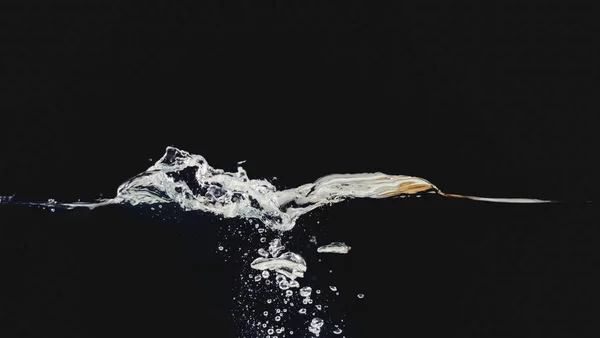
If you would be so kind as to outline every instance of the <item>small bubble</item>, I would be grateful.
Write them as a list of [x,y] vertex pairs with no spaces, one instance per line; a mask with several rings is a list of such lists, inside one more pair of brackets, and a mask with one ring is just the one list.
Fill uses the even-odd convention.
[[266,242],[266,238],[265,237],[261,237],[260,240],[261,243],[265,243]]
[[280,316],[276,316],[275,319],[275,321],[280,321],[281,319],[281,317]]
[[269,299],[267,301],[268,304],[272,303],[272,301],[273,300]]
[[320,328],[323,326],[324,322],[321,318],[315,317],[311,320],[311,324],[309,324],[313,327]]
[[322,310],[322,306],[320,305],[316,305],[316,307],[318,310]]
[[286,297],[291,297],[293,294],[294,293],[290,290],[287,290],[286,293]]
[[329,286],[330,290],[335,292],[336,290],[337,292],[337,287],[333,286]]
[[361,299],[364,298],[364,294],[358,294],[357,297]]
[[261,272],[263,278],[268,278],[270,274],[267,270],[263,270],[262,273]]
[[283,280],[278,284],[280,289],[285,290],[289,289],[289,283],[285,280]]
[[260,275],[256,275],[254,278],[255,281],[257,282],[261,280],[262,279]]
[[337,335],[341,334],[342,333],[342,329],[338,328],[337,328],[333,330],[333,333]]
[[269,334],[273,334],[274,332],[275,331],[271,328],[267,330],[268,335]]
[[316,290],[316,293],[319,294],[322,292],[320,290]]
[[225,248],[223,246],[219,246],[218,249],[220,251],[221,251]]
[[55,209],[53,208],[50,209],[51,212],[55,212]]
[[308,297],[310,296],[312,292],[312,288],[308,286],[307,286],[300,288],[300,295],[303,297]]
[[301,308],[299,311],[299,313],[304,314],[306,314],[306,309],[305,308]]
[[264,311],[263,314],[264,316],[268,316],[268,312],[266,311]]

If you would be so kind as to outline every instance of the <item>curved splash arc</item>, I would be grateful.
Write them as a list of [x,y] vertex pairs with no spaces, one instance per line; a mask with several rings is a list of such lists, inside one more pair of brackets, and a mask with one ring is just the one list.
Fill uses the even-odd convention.
[[545,203],[553,201],[527,199],[489,198],[442,193],[435,185],[420,177],[397,175],[388,175],[380,172],[356,174],[334,174],[325,176],[312,183],[305,184],[295,188],[278,191],[274,185],[265,179],[251,179],[240,165],[237,172],[229,172],[211,167],[204,158],[173,147],[167,147],[165,154],[151,167],[121,184],[114,198],[98,200],[93,202],[60,203],[54,202],[26,202],[20,204],[37,205],[58,208],[86,207],[91,208],[114,204],[127,204],[132,205],[166,203],[177,203],[185,210],[196,210],[213,213],[229,218],[237,217],[258,219],[275,230],[286,231],[292,229],[300,216],[322,206],[353,198],[387,198],[400,195],[408,195],[422,193],[432,193],[447,197],[460,198],[489,202],[512,203]]

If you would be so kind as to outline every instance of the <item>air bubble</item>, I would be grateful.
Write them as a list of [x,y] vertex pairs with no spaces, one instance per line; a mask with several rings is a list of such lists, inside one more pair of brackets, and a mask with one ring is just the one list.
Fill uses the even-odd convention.
[[308,286],[307,286],[300,288],[300,296],[304,297],[308,297],[310,296],[312,292],[312,288]]

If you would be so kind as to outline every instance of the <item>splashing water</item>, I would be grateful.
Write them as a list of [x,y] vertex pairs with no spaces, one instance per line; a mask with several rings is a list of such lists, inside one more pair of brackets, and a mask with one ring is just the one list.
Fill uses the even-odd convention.
[[448,197],[461,198],[490,202],[511,203],[547,203],[553,201],[518,198],[488,198],[444,193],[425,179],[412,176],[388,175],[380,172],[356,174],[334,174],[322,177],[313,183],[305,184],[296,188],[279,191],[269,181],[262,179],[250,179],[242,166],[234,173],[212,168],[202,156],[192,154],[174,147],[167,147],[165,154],[153,165],[143,172],[122,183],[118,188],[116,196],[111,199],[102,199],[92,202],[59,203],[53,200],[46,202],[11,202],[13,197],[0,197],[0,203],[16,203],[67,208],[82,207],[93,208],[114,204],[128,204],[133,205],[167,203],[175,202],[185,210],[196,210],[209,212],[229,218],[238,217],[250,219],[257,219],[273,229],[283,231],[291,230],[300,216],[322,206],[339,202],[351,198],[387,198],[400,195],[408,195],[422,193],[433,193]]
[[[115,204],[141,205],[148,204],[176,203],[185,210],[198,210],[229,218],[241,218],[249,220],[258,220],[270,229],[281,232],[293,229],[299,217],[317,208],[353,198],[387,198],[395,196],[428,193],[454,198],[463,198],[487,202],[514,203],[546,203],[551,201],[533,199],[487,198],[444,193],[425,179],[411,176],[389,175],[383,173],[337,174],[325,176],[312,183],[305,184],[296,188],[278,191],[274,185],[263,179],[250,179],[242,167],[238,166],[237,172],[227,172],[211,167],[204,158],[173,147],[167,147],[165,154],[150,168],[119,185],[115,198],[86,202],[62,203],[50,199],[46,202],[20,202],[11,197],[0,197],[0,204],[21,204],[47,207],[52,209],[81,207],[92,208]],[[308,286],[301,287],[296,278],[303,278],[308,266],[302,255],[287,250],[280,238],[271,240],[267,249],[254,250],[258,257],[249,264],[258,274],[248,276],[252,283],[263,282],[270,286],[275,275],[275,287],[283,291],[283,305],[293,306],[291,289],[300,288],[296,292],[301,296],[303,306],[312,304],[312,288]],[[342,242],[334,242],[317,248],[318,253],[348,253],[351,248]],[[284,326],[267,328],[267,323],[255,320],[253,325],[271,335],[275,332],[279,334],[284,331]],[[324,321],[314,316],[307,330],[317,336],[321,333]],[[287,311],[278,309],[275,322],[282,322]],[[289,312],[307,314],[307,308],[303,308]],[[336,324],[332,330],[335,335],[343,331]],[[265,243],[267,238],[261,237],[261,243]],[[330,286],[331,291],[337,291],[336,287]],[[265,231],[257,226],[259,233]],[[359,294],[357,298],[363,298],[364,294]],[[322,309],[321,305],[316,305],[318,310]],[[265,311],[263,315],[268,316],[269,312]],[[219,252],[224,248],[219,246]]]

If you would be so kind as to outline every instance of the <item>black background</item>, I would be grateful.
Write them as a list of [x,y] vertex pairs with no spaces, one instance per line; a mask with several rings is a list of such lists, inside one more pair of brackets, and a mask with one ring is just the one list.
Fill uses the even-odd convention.
[[[87,1],[3,2],[0,8],[0,95],[1,129],[0,194],[32,200],[84,200],[113,196],[119,183],[148,167],[170,145],[204,156],[212,166],[232,171],[241,159],[251,177],[277,177],[278,187],[293,187],[333,172],[382,172],[425,177],[446,192],[493,197],[532,197],[570,201],[569,205],[524,207],[495,206],[434,200],[426,207],[412,200],[400,215],[390,201],[334,208],[331,227],[364,244],[364,260],[377,257],[375,250],[383,239],[386,266],[394,260],[403,283],[378,269],[366,275],[367,261],[357,261],[352,270],[377,293],[370,308],[352,310],[357,338],[394,327],[398,336],[410,328],[477,336],[579,336],[590,332],[595,312],[592,295],[597,263],[594,203],[577,204],[598,198],[596,121],[598,81],[593,13],[589,4],[441,2],[407,2],[385,7],[366,2],[244,2],[158,1],[106,3]],[[213,230],[196,234],[210,250],[205,261],[192,263],[180,239],[200,230],[181,225],[170,228],[152,218],[131,220],[135,211],[94,211],[48,217],[48,212],[5,208],[1,234],[11,283],[4,291],[2,326],[6,336],[84,336],[102,327],[113,335],[120,325],[143,334],[176,331],[179,336],[200,336],[199,328],[232,328],[228,321],[227,287],[208,296],[194,288],[195,281],[212,290],[235,274],[214,255]],[[387,296],[373,279],[390,278],[389,292],[409,305],[380,312]],[[385,234],[363,230],[376,213]],[[208,267],[223,273],[210,283],[199,274]],[[157,303],[148,302],[147,294],[155,294]],[[456,332],[440,322],[459,325]]]

